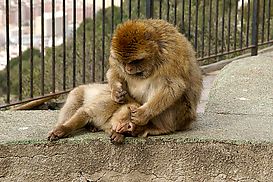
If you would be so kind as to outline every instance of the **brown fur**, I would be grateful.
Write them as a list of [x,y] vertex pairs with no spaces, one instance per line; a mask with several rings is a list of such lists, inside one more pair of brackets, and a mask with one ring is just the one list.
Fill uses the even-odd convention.
[[118,26],[114,34],[111,44],[111,50],[109,59],[110,67],[107,73],[107,76],[111,90],[111,96],[114,101],[119,102],[124,102],[124,93],[128,92],[137,101],[143,105],[140,108],[132,107],[132,122],[142,126],[135,129],[135,134],[144,136],[151,135],[157,135],[169,133],[187,128],[196,118],[196,113],[197,105],[199,101],[202,87],[202,78],[200,70],[196,60],[195,53],[189,41],[170,24],[162,20],[157,20],[149,19],[147,20],[130,20]]
[[116,132],[122,128],[123,130],[130,131],[133,129],[134,125],[130,121],[130,107],[135,106],[140,106],[132,99],[127,96],[128,103],[123,105],[117,103],[112,100],[109,87],[107,84],[92,84],[88,85],[83,85],[76,88],[71,91],[68,96],[66,102],[60,112],[57,124],[54,128],[49,134],[48,139],[50,141],[65,137],[71,133],[71,132],[84,127],[84,126],[88,127],[92,131],[103,130],[110,135],[112,141],[117,143],[121,143],[124,139],[124,135]]

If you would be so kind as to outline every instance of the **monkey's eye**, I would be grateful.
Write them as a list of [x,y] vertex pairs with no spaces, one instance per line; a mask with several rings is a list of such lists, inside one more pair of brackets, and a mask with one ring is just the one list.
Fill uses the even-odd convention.
[[134,60],[128,63],[130,64],[137,65],[135,64],[139,64],[145,59],[138,59]]

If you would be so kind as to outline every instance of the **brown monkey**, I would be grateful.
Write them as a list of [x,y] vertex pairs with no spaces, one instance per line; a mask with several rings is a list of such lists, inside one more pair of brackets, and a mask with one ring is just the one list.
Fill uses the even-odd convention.
[[120,143],[124,141],[124,135],[116,132],[116,131],[120,131],[120,128],[129,132],[136,126],[129,122],[131,121],[130,113],[131,115],[130,107],[135,106],[141,106],[131,98],[127,97],[128,103],[126,104],[121,104],[114,102],[111,98],[111,93],[108,84],[90,84],[88,85],[84,85],[77,87],[70,92],[66,101],[60,112],[57,124],[53,130],[49,133],[48,140],[52,141],[61,138],[65,137],[72,132],[85,126],[91,126],[91,130],[103,130],[110,135],[112,142]]
[[133,134],[144,136],[165,134],[188,128],[192,122],[196,119],[196,110],[200,97],[202,86],[202,79],[201,72],[197,63],[194,50],[189,41],[170,24],[163,20],[147,19],[149,20],[130,20],[118,26],[112,38],[109,62],[110,66],[107,72],[107,77],[111,91],[111,96],[113,100],[119,103],[123,103],[127,92],[142,105],[139,107],[131,107],[132,111],[131,116],[132,122],[137,125],[142,125],[142,127],[137,127]]

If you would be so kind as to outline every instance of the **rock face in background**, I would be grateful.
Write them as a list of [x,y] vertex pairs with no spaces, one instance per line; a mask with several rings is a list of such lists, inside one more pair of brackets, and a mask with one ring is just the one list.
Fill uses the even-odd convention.
[[145,139],[135,138],[126,138],[126,144],[117,146],[112,144],[104,133],[91,133],[84,131],[74,134],[68,138],[52,143],[45,141],[48,132],[56,122],[58,111],[12,111],[0,112],[0,181],[108,181],[131,181],[135,182],[142,181],[168,182],[181,181],[272,181],[273,176],[273,72],[273,52],[246,58],[231,63],[221,70],[212,87],[205,113],[199,114],[198,120],[190,130],[169,135],[149,137]]

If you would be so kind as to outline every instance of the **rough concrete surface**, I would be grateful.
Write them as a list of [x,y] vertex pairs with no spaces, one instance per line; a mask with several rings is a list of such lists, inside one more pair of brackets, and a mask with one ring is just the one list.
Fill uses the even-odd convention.
[[272,52],[265,55],[251,57],[236,61],[226,66],[219,74],[212,87],[205,113],[200,113],[197,121],[190,130],[169,135],[144,138],[127,138],[124,145],[112,145],[105,133],[91,133],[83,131],[74,134],[68,138],[55,142],[50,143],[46,139],[48,132],[56,122],[58,111],[6,111],[0,112],[0,181],[8,182],[13,181],[79,181],[89,182],[93,181],[104,182],[128,181],[139,182],[145,181],[160,182],[186,181],[193,182],[205,181],[222,182],[229,181],[252,182],[256,181],[269,182],[273,181],[273,112],[272,104],[273,84],[273,65]]
[[209,112],[236,114],[266,115],[273,115],[273,53],[269,52],[258,56],[250,57],[235,61],[231,63],[223,69],[219,74],[210,92],[210,96],[206,111]]

